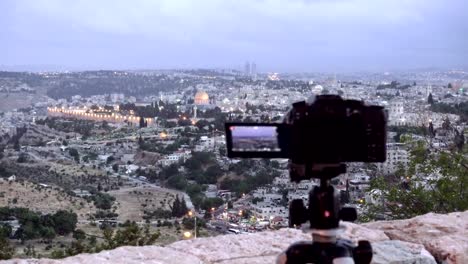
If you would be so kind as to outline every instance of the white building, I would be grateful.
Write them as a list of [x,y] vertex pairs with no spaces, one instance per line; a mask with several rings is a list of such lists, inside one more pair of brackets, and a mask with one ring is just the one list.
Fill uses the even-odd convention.
[[401,101],[391,101],[388,108],[389,109],[388,114],[388,121],[390,126],[400,126],[405,125],[406,119],[407,119],[404,115],[404,103]]
[[215,140],[214,138],[210,138],[206,136],[201,136],[199,143],[195,146],[195,151],[200,152],[202,151],[213,150],[215,145]]
[[272,203],[264,202],[259,202],[256,204],[252,205],[252,211],[255,216],[260,219],[273,219],[273,218],[278,216],[286,218],[286,216],[287,218],[289,213],[287,208],[282,206],[278,206]]
[[398,169],[399,165],[400,164],[401,164],[406,167],[408,165],[409,161],[409,154],[402,143],[388,143],[387,146],[387,157],[385,162],[383,163],[378,163],[377,165],[380,170],[385,174],[389,174],[393,173]]
[[179,161],[183,161],[184,162],[189,158],[191,157],[191,151],[189,150],[180,150],[182,151],[178,151],[166,156],[162,159],[160,160],[160,164],[164,166],[168,166]]

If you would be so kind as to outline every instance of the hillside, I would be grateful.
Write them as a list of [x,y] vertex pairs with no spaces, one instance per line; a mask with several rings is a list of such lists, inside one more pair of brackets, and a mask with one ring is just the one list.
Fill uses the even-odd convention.
[[39,185],[25,181],[20,182],[0,180],[0,207],[24,207],[34,211],[41,212],[45,214],[49,213],[53,213],[59,210],[73,210],[78,216],[78,220],[86,220],[90,214],[95,213],[96,209],[92,203],[88,203],[85,199],[77,197],[73,197],[56,187],[43,187]]
[[151,212],[157,209],[161,209],[170,210],[170,206],[175,198],[176,192],[171,192],[167,189],[160,189],[155,187],[143,186],[144,187],[124,188],[107,192],[116,198],[117,208],[116,212],[120,216],[117,218],[121,221],[131,220],[129,221],[142,221],[144,216],[143,212],[146,210]]

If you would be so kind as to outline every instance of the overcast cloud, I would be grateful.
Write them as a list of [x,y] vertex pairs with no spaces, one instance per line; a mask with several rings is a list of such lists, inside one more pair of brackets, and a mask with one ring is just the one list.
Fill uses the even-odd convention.
[[77,69],[112,69],[206,67],[240,67],[247,61],[255,61],[261,71],[357,71],[366,70],[377,71],[431,67],[442,67],[447,68],[468,66],[468,5],[466,0],[286,0],[68,0],[2,0],[0,4],[0,65],[61,65]]

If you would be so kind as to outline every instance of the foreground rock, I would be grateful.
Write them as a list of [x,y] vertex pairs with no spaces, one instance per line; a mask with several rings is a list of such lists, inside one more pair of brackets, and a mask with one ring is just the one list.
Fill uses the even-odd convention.
[[396,240],[386,240],[388,241],[383,241],[372,244],[374,253],[372,263],[379,264],[389,263],[410,264],[416,263],[421,264],[435,264],[436,262],[434,258],[422,245]]
[[[310,235],[294,229],[280,229],[282,230],[250,234],[220,236],[181,241],[176,242],[166,247],[151,246],[139,247],[123,247],[109,251],[105,251],[95,254],[83,254],[59,260],[42,259],[38,260],[11,260],[6,263],[83,263],[110,263],[114,264],[123,263],[152,263],[156,264],[165,263],[183,264],[188,263],[221,263],[225,264],[246,263],[274,263],[277,255],[293,243],[300,240],[310,240]],[[360,239],[369,239],[373,244],[375,257],[373,263],[427,263],[436,263],[422,245],[397,241],[391,241],[381,230],[374,230],[354,224],[345,223],[346,230],[343,237],[356,241]]]
[[451,213],[446,215],[430,213],[410,219],[394,221],[388,221],[374,222],[363,225],[372,229],[377,229],[383,231],[391,240],[401,240],[421,244],[440,262],[451,263],[468,263],[468,211],[463,212]]
[[[156,264],[169,263],[183,264],[188,263],[210,263],[235,264],[275,263],[276,256],[294,242],[301,240],[310,240],[310,235],[295,229],[280,229],[282,230],[250,234],[217,236],[192,240],[179,241],[164,247],[153,246],[137,247],[123,247],[109,251],[105,251],[95,254],[83,254],[59,260],[42,259],[14,260],[7,261],[4,263],[110,263],[114,264],[125,263],[152,263]],[[372,263],[389,263],[408,264],[412,263],[425,264],[436,264],[435,258],[442,263],[468,263],[468,212],[454,213],[446,215],[430,214],[406,220],[378,222],[361,225],[349,223],[344,223],[345,230],[342,237],[353,241],[362,240],[369,240],[372,244],[374,251],[374,257]]]
[[60,260],[42,259],[30,260],[32,259],[24,260],[15,260],[5,261],[5,263],[26,264],[74,264],[78,263],[105,264],[139,264],[143,263],[154,264],[178,263],[183,264],[202,264],[203,262],[195,256],[172,250],[168,248],[153,246],[134,247],[124,246],[126,247],[121,247],[114,250],[104,251],[94,254],[82,254]]

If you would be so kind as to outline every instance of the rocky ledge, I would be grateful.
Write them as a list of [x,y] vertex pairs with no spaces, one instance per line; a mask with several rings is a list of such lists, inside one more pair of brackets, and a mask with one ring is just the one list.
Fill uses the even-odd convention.
[[[83,254],[59,260],[43,259],[16,259],[3,262],[3,263],[109,263],[115,264],[120,263],[150,263],[154,264],[171,263],[183,264],[212,263],[228,264],[237,263],[275,263],[276,256],[294,242],[301,240],[310,240],[310,234],[306,234],[299,230],[285,228],[277,231],[271,231],[252,234],[228,235],[181,241],[176,242],[165,247],[154,246],[134,247],[123,247],[94,254]],[[373,222],[362,225],[344,223],[346,230],[342,236],[355,241],[364,239],[371,241],[374,252],[373,263],[452,263],[468,263],[468,211],[445,215],[435,214],[428,214],[405,220]]]

